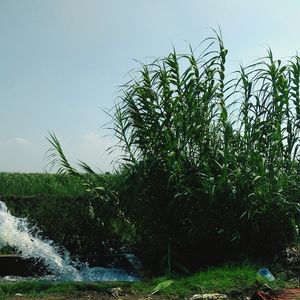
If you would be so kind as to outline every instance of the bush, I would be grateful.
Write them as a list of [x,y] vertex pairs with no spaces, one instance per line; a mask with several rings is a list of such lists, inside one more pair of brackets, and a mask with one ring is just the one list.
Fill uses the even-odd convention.
[[219,35],[204,41],[202,54],[197,59],[191,49],[190,54],[178,55],[175,50],[166,57],[155,61],[151,64],[142,64],[134,79],[123,87],[122,95],[114,110],[115,133],[119,140],[118,146],[124,151],[123,164],[124,183],[120,188],[120,206],[129,220],[134,224],[140,243],[143,247],[142,254],[155,269],[183,269],[183,265],[192,266],[234,257],[239,253],[249,253],[270,258],[298,236],[299,211],[299,188],[297,184],[299,173],[299,134],[300,102],[299,92],[300,72],[300,58],[296,56],[286,63],[274,59],[270,49],[266,58],[236,72],[236,76],[228,79],[225,70],[227,52]]
[[[132,81],[123,86],[120,101],[115,105],[114,130],[124,154],[121,158],[121,165],[116,182],[106,181],[89,189],[93,202],[91,207],[103,207],[96,214],[97,218],[104,218],[110,232],[114,232],[114,221],[122,234],[118,236],[134,239],[144,259],[154,271],[188,270],[184,267],[195,268],[202,264],[215,263],[237,257],[242,254],[271,258],[286,245],[298,239],[300,189],[298,183],[300,172],[299,156],[300,102],[300,59],[297,55],[285,63],[274,59],[270,49],[266,57],[228,76],[225,71],[227,51],[220,36],[217,35],[202,42],[203,52],[197,58],[191,49],[189,54],[178,55],[175,50],[166,57],[156,60],[150,64],[142,64]],[[53,133],[49,141],[53,147],[49,150],[53,164],[60,163],[59,172],[68,172],[85,180],[68,162],[56,137]],[[96,174],[89,166],[81,162],[80,166],[89,173]]]
[[[119,251],[120,248],[129,242],[129,235],[125,236],[121,230],[122,223],[120,222],[117,214],[115,214],[116,205],[109,204],[105,197],[101,195],[99,190],[106,194],[102,187],[108,185],[112,193],[114,186],[118,181],[118,175],[105,174],[96,176],[84,176],[80,179],[75,180],[71,175],[57,175],[59,176],[52,175],[54,181],[64,183],[68,182],[81,183],[83,192],[80,196],[75,193],[72,195],[71,189],[68,195],[56,191],[49,194],[38,194],[34,196],[17,195],[7,193],[3,198],[13,215],[20,217],[27,217],[31,226],[37,226],[43,238],[49,239],[53,240],[56,245],[64,247],[74,255],[94,255],[105,254]],[[32,178],[30,184],[34,186],[38,190],[44,190],[44,182],[43,177],[49,178],[47,174],[39,174]],[[9,177],[12,182],[15,176],[20,182],[24,181],[22,177],[28,178],[26,174],[11,174]],[[83,186],[83,181],[86,185],[89,181],[89,192],[85,191],[86,187]],[[17,185],[15,190],[19,190]]]

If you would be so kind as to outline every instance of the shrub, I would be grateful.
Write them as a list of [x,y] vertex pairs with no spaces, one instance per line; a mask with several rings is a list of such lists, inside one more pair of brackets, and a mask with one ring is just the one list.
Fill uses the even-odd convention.
[[160,262],[166,270],[177,269],[185,265],[196,266],[202,263],[235,257],[237,253],[253,253],[270,257],[279,251],[283,245],[294,240],[297,235],[299,215],[299,189],[296,184],[299,173],[299,129],[300,103],[299,99],[300,59],[296,56],[286,63],[274,59],[270,49],[266,57],[248,67],[242,68],[228,79],[225,70],[227,51],[220,36],[214,38],[206,39],[203,44],[204,51],[197,58],[191,49],[190,54],[178,55],[175,50],[166,57],[156,60],[150,64],[143,64],[132,81],[123,86],[122,95],[115,108],[115,133],[119,140],[118,146],[124,151],[123,164],[125,183],[121,189],[120,202],[125,214],[135,226],[149,264],[159,270]]
[[[298,238],[299,212],[299,179],[300,59],[297,55],[285,63],[274,59],[270,49],[266,56],[248,67],[242,67],[232,75],[227,75],[225,71],[227,52],[221,37],[217,34],[201,43],[203,50],[197,58],[191,48],[189,54],[177,54],[175,50],[167,56],[147,65],[142,63],[133,80],[123,86],[120,99],[115,107],[114,120],[114,131],[123,152],[118,180],[111,189],[107,181],[101,186],[89,188],[96,206],[98,200],[109,213],[105,215],[105,209],[96,217],[116,220],[127,228],[141,250],[141,255],[153,270],[186,270],[185,266],[196,269],[199,265],[236,258],[238,254],[257,255],[270,258],[280,251],[282,247]],[[60,172],[67,171],[76,176],[81,176],[67,161],[54,134],[49,140],[53,147],[50,156],[61,165]],[[81,166],[86,172],[95,173],[87,165],[81,162]]]
[[[36,225],[41,232],[42,237],[53,240],[56,245],[64,247],[74,255],[97,255],[119,250],[121,246],[128,243],[130,235],[125,236],[121,230],[121,224],[118,215],[114,214],[116,206],[112,206],[102,194],[106,194],[104,190],[100,195],[100,187],[108,185],[113,195],[114,185],[118,184],[118,175],[105,174],[96,176],[92,175],[85,175],[76,179],[70,175],[63,175],[35,174],[35,176],[24,174],[3,174],[3,177],[9,177],[8,183],[15,181],[14,190],[10,189],[1,199],[5,201],[10,210],[15,216],[27,218],[32,226]],[[17,182],[23,186],[27,179],[31,179],[28,183],[31,187],[22,188],[22,192],[27,191],[31,194],[14,195],[17,192],[21,192]],[[31,190],[38,191],[43,191],[48,190],[48,194],[40,194],[32,195]],[[47,181],[49,178],[56,184],[53,186],[48,186]],[[76,189],[71,187],[67,188],[69,183],[77,184]],[[87,187],[83,187],[83,183],[88,184],[90,190],[86,191]],[[64,187],[63,192],[56,187],[61,185]],[[10,187],[3,184],[5,191]],[[82,191],[78,196],[77,190]],[[65,193],[64,189],[69,192]]]

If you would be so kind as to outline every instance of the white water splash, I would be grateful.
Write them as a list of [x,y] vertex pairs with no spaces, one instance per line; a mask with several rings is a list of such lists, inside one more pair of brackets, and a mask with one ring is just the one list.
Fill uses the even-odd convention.
[[48,240],[43,240],[36,235],[32,234],[32,230],[28,224],[27,220],[24,218],[18,218],[11,215],[6,206],[1,200],[0,202],[0,247],[7,246],[14,247],[20,253],[23,258],[33,258],[44,261],[42,262],[48,270],[55,275],[67,280],[82,280],[78,271],[74,266],[68,254],[65,250],[62,257],[59,252],[59,249],[53,245],[52,241]]
[[[23,258],[34,258],[42,261],[45,266],[55,277],[51,276],[52,279],[57,280],[64,280],[79,281],[83,280],[94,281],[133,281],[138,280],[137,277],[129,275],[123,269],[110,269],[97,267],[95,268],[89,268],[85,265],[77,263],[71,260],[69,253],[66,251],[61,251],[58,247],[54,246],[52,241],[41,239],[37,234],[33,234],[33,230],[37,228],[31,228],[25,218],[18,218],[10,214],[10,213],[5,204],[0,200],[0,249],[4,246],[10,246],[15,248]],[[80,272],[75,268],[80,268]]]

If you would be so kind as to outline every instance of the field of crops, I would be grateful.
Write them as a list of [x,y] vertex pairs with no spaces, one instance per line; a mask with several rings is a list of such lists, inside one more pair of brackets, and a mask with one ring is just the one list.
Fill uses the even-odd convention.
[[20,197],[28,196],[47,195],[67,196],[74,197],[86,195],[86,191],[84,186],[82,180],[77,177],[73,176],[58,174],[42,174],[34,173],[30,174],[18,173],[10,173],[0,172],[0,195],[14,195]]

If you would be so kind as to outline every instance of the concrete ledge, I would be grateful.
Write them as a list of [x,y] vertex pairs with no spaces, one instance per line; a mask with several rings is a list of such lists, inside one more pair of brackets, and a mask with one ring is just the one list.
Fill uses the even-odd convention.
[[[25,259],[18,255],[0,255],[0,277],[9,276],[17,276],[26,277],[30,276],[32,277],[44,275],[51,274],[45,267],[42,261],[31,259]],[[128,254],[120,255],[110,255],[88,256],[75,256],[74,259],[79,261],[83,263],[87,263],[90,267],[121,268],[127,271],[128,273],[136,275],[141,276],[141,271],[132,260],[128,258]]]
[[18,255],[0,255],[0,276],[5,276],[9,275],[14,276],[20,276],[24,277],[29,276],[37,276],[49,273],[44,266],[41,261],[36,261],[32,259],[26,259],[22,258]]

